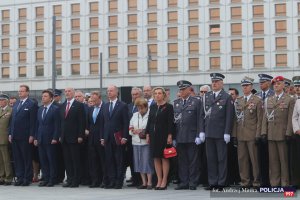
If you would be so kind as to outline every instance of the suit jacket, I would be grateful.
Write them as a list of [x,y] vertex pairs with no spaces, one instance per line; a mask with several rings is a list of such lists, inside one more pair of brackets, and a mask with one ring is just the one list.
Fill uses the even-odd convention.
[[174,120],[176,128],[176,139],[177,143],[194,143],[195,139],[198,135],[200,131],[200,114],[201,102],[197,98],[190,96],[184,106],[183,104],[183,100],[182,98],[174,100]]
[[[265,98],[267,98],[273,96],[275,94],[274,90],[270,89],[269,90],[269,91],[266,96]],[[259,98],[260,96],[263,101],[263,91],[261,91],[255,94],[255,95],[259,96]]]
[[[277,141],[281,141],[285,140],[285,136],[291,136],[293,132],[292,127],[292,117],[295,101],[295,99],[284,93],[278,101],[276,103],[276,96],[269,97],[266,102],[265,107],[266,112],[265,113],[263,118],[262,127],[262,135],[267,134],[268,140]],[[274,117],[274,118],[269,117],[273,111]],[[269,120],[267,119],[270,118]]]
[[88,140],[88,144],[91,145],[100,144],[100,133],[104,132],[103,131],[103,123],[104,121],[103,116],[104,102],[102,102],[99,112],[96,119],[96,120],[95,124],[93,118],[93,114],[95,107],[89,108],[88,115],[88,119],[87,130],[89,130]]
[[253,141],[256,139],[254,138],[259,138],[261,133],[261,128],[263,113],[262,103],[261,98],[255,95],[251,95],[250,99],[248,99],[247,103],[245,103],[244,96],[239,97],[236,101],[235,104],[235,114],[233,130],[233,137],[235,137],[240,141]]
[[5,108],[6,109],[2,111],[2,108],[0,111],[0,145],[7,145],[8,143],[8,139],[9,127],[12,114],[12,108],[8,106]]
[[296,131],[300,130],[300,99],[297,99],[294,107],[292,119],[293,132],[295,133]]
[[10,135],[11,135],[13,139],[22,140],[28,140],[30,135],[31,136],[35,136],[36,125],[37,111],[38,107],[37,104],[32,101],[32,100],[28,98],[20,107],[18,111],[17,108],[20,103],[20,99],[15,103],[13,107],[11,124],[10,129]]
[[72,143],[78,143],[78,139],[79,137],[83,138],[84,137],[85,127],[85,116],[84,105],[77,101],[75,99],[70,108],[67,116],[65,118],[65,113],[67,104],[67,100],[61,105],[60,110],[61,130],[61,142]]
[[138,112],[138,110],[136,106],[134,108],[134,103],[133,102],[129,104],[128,105],[128,117],[129,121],[130,121],[132,117],[135,112]]
[[129,133],[129,126],[128,109],[127,104],[119,100],[117,100],[111,115],[111,117],[109,113],[109,108],[110,104],[108,101],[104,106],[103,112],[104,118],[104,130],[100,137],[106,141],[107,142],[116,140],[114,138],[114,133],[121,131],[122,133],[122,138],[124,138],[128,139]]
[[[203,100],[203,106],[201,106],[200,128],[200,132],[205,132],[207,138],[215,138],[222,139],[224,138],[224,134],[232,134],[233,121],[234,115],[234,110],[233,101],[230,95],[223,90],[221,90],[217,97],[214,100],[214,96],[212,91],[209,92],[205,94],[205,105]],[[205,117],[205,115],[204,108],[206,111],[210,109],[211,107],[211,111],[210,115]]]
[[58,141],[60,134],[60,127],[59,122],[60,124],[59,113],[59,107],[53,104],[52,103],[43,119],[42,116],[44,110],[44,106],[41,106],[38,110],[36,126],[37,130],[36,133],[35,138],[38,142],[38,144],[51,144],[52,139],[53,140],[57,140]]

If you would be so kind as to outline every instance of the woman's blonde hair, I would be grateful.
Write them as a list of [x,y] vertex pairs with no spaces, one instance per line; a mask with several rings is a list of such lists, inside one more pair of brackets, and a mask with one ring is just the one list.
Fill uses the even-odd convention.
[[148,103],[146,99],[142,98],[137,98],[134,103],[136,107],[148,107]]
[[159,89],[162,90],[163,96],[164,94],[164,100],[167,96],[166,92],[164,88],[159,86],[160,87],[155,87],[152,91],[152,92],[154,96],[154,92]]

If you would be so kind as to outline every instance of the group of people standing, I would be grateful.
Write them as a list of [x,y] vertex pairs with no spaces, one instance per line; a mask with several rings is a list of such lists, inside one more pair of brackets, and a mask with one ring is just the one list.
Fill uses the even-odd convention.
[[[37,102],[29,98],[29,88],[26,84],[19,87],[19,98],[12,107],[8,105],[9,97],[5,94],[0,94],[0,184],[7,185],[12,184],[12,176],[16,177],[15,186],[28,186],[32,181],[33,173],[32,158],[34,146],[37,147],[43,180],[38,185],[51,187],[61,182],[61,164],[64,163],[63,173],[67,174],[63,187],[78,187],[87,177],[90,188],[100,187],[122,189],[127,166],[130,165],[133,184],[139,189],[166,190],[169,182],[169,171],[178,176],[179,182],[175,190],[195,190],[200,183],[205,185],[207,190],[221,190],[232,183],[228,178],[236,176],[242,188],[266,186],[298,186],[300,181],[298,148],[300,150],[300,99],[300,76],[293,77],[294,90],[290,89],[290,82],[282,76],[273,77],[266,74],[258,74],[261,92],[252,91],[254,79],[245,76],[241,81],[243,94],[238,98],[238,90],[231,88],[227,93],[223,88],[224,75],[219,73],[211,73],[211,92],[208,85],[200,87],[200,96],[195,95],[192,85],[189,81],[183,80],[177,82],[178,90],[178,98],[171,103],[166,88],[146,86],[142,89],[134,86],[131,91],[132,101],[129,105],[120,100],[118,88],[114,85],[107,86],[107,102],[103,102],[100,91],[92,91],[87,104],[83,103],[83,93],[67,87],[64,91],[66,100],[63,104],[54,99],[61,93],[49,89],[42,91],[42,106],[38,107]],[[178,155],[175,162],[164,156],[164,149],[175,145]],[[11,144],[13,158],[10,160],[9,144]],[[230,170],[235,162],[238,170]],[[13,159],[14,176],[11,167],[11,161]],[[270,89],[273,84],[274,91]]]

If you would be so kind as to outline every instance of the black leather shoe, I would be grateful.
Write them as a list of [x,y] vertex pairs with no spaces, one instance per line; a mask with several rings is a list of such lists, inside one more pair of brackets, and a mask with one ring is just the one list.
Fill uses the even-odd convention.
[[95,188],[99,187],[99,184],[95,183],[92,184],[88,187],[91,188]]
[[204,188],[204,190],[210,190],[217,189],[219,187],[212,185],[209,186]]
[[44,182],[40,182],[38,186],[41,187],[47,186],[48,182],[42,181]]
[[122,189],[122,185],[117,184],[114,188],[115,189]]
[[71,187],[72,184],[67,182],[68,183],[66,183],[61,186],[66,188],[67,187]]
[[29,186],[31,184],[28,182],[23,182],[22,186]]
[[54,185],[54,183],[53,182],[49,182],[47,185],[47,187],[53,187]]
[[79,184],[73,184],[69,187],[74,188],[78,188],[79,186]]
[[189,186],[185,185],[180,185],[176,187],[175,190],[184,190],[189,189]]
[[106,184],[104,188],[107,189],[111,189],[115,187],[115,185],[113,184],[108,184],[107,186]]
[[189,189],[192,190],[196,190],[196,186],[190,186]]
[[136,188],[138,189],[147,189],[147,186],[145,185],[141,185]]
[[22,181],[18,181],[14,183],[14,186],[20,186],[24,183]]

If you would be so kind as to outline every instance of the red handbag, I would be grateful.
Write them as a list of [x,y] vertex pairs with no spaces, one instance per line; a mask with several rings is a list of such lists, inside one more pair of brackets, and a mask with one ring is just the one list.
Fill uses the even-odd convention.
[[166,147],[163,152],[164,158],[171,158],[177,156],[177,152],[175,148],[176,147],[172,147],[168,148]]

